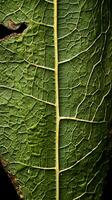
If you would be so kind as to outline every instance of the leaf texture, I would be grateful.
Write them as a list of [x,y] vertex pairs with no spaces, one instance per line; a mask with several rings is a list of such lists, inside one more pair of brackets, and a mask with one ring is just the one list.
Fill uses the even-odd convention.
[[15,176],[20,186],[25,200],[100,200],[102,192],[103,182],[106,172],[108,159],[104,156],[107,142],[107,125],[111,116],[111,106],[112,62],[112,31],[111,2],[108,0],[58,0],[18,0],[20,1],[11,0],[1,1],[0,2],[0,22],[6,25],[8,20],[11,19],[17,23],[26,22],[28,25],[27,29],[21,34],[17,35],[12,35],[0,41],[0,151],[1,159],[5,160],[7,164],[7,169]]

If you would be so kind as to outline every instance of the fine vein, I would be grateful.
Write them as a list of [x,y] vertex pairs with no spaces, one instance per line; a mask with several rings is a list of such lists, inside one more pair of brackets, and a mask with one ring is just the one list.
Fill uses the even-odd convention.
[[56,98],[56,200],[59,200],[59,98],[58,83],[58,42],[57,27],[57,0],[54,0],[54,45],[55,61],[55,82]]

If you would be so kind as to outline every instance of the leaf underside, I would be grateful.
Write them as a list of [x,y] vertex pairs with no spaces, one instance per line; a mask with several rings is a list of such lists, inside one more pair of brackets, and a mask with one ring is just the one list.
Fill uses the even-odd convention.
[[[20,184],[21,190],[25,200],[100,200],[102,192],[103,182],[106,173],[108,158],[104,157],[107,141],[107,125],[111,115],[111,98],[112,68],[112,31],[111,4],[109,0],[59,0],[58,2],[55,0],[21,0],[17,1],[13,0],[0,0],[0,22],[7,26],[7,20],[12,19],[15,23],[26,22],[28,25],[27,29],[21,34],[8,37],[0,41],[0,153],[1,157],[7,164],[7,168],[12,174],[16,176],[17,182]],[[56,63],[58,63],[58,73],[56,73]],[[55,19],[54,12],[57,12],[57,19]],[[59,115],[57,120],[57,110],[59,110]],[[59,133],[57,127],[59,123]],[[59,7],[56,11],[56,5]],[[56,51],[59,55],[56,57]]]

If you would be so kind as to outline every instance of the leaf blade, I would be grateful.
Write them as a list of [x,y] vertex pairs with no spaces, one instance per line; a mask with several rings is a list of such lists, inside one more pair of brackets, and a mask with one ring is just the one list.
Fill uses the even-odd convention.
[[0,70],[1,74],[0,85],[0,100],[1,118],[0,151],[4,159],[8,162],[7,166],[10,171],[15,174],[21,186],[25,199],[39,200],[62,199],[76,200],[77,199],[100,199],[102,187],[102,181],[105,175],[107,164],[102,155],[106,146],[106,141],[107,123],[109,120],[111,112],[111,50],[111,29],[110,20],[109,1],[102,1],[98,0],[95,5],[93,1],[75,1],[69,0],[53,1],[29,1],[27,2],[20,0],[16,6],[14,1],[10,4],[8,10],[4,11],[7,7],[6,3],[0,3],[3,11],[8,14],[1,14],[1,21],[6,20],[11,15],[14,21],[18,23],[22,20],[28,22],[28,29],[21,35],[8,38],[1,42],[0,50],[1,54],[0,59]]

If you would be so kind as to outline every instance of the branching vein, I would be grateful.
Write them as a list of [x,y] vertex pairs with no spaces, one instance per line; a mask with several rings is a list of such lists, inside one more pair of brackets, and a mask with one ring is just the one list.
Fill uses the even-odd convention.
[[23,95],[29,97],[33,98],[34,99],[43,103],[48,104],[54,106],[55,106],[55,104],[51,102],[46,101],[38,98],[29,94],[24,93],[21,91],[15,88],[3,85],[0,85],[0,88],[4,88],[14,91],[18,92]]
[[106,121],[96,121],[83,119],[75,117],[66,117],[62,116],[61,115],[60,120],[72,120],[82,122],[88,123],[99,124],[106,123]]

